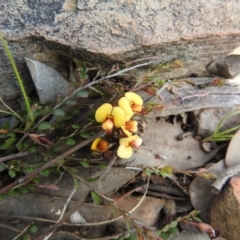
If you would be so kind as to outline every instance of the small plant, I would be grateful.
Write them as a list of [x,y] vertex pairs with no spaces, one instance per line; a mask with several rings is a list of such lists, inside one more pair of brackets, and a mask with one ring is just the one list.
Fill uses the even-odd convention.
[[227,120],[233,116],[239,114],[240,114],[240,111],[234,111],[224,116],[215,129],[214,134],[202,140],[202,142],[215,141],[215,142],[220,141],[229,141],[233,137],[235,132],[239,129],[240,129],[240,125],[238,125],[229,129],[222,131],[221,130],[222,127],[226,121]]
[[126,159],[131,157],[133,153],[133,149],[139,148],[142,142],[142,140],[138,135],[134,135],[138,130],[137,124],[138,125],[137,121],[131,119],[134,114],[140,114],[143,110],[143,101],[139,95],[133,92],[127,92],[124,97],[120,98],[118,102],[118,106],[113,106],[109,103],[105,103],[100,106],[96,111],[95,116],[97,122],[102,123],[102,127],[108,135],[104,138],[98,138],[92,143],[91,150],[101,153],[107,152],[110,146],[114,145],[117,139],[119,145],[117,151],[118,157]]

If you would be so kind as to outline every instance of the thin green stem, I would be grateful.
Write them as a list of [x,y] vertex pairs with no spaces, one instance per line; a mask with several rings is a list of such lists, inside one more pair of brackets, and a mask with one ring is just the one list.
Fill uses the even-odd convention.
[[15,63],[11,53],[10,51],[7,43],[3,36],[1,35],[0,37],[5,51],[7,56],[8,57],[14,71],[14,73],[18,82],[18,84],[21,90],[21,92],[23,96],[25,102],[26,108],[27,111],[29,115],[32,122],[34,122],[34,117],[31,109],[30,102],[30,101],[27,95],[26,90],[24,86],[23,82],[18,71]]

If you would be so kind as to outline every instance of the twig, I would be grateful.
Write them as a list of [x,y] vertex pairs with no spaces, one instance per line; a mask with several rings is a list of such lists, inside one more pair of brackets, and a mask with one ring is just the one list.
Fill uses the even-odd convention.
[[[44,233],[37,237],[35,240],[42,240],[43,238],[51,233],[56,231],[72,214],[81,206],[85,199],[88,195],[90,191],[91,190],[87,191],[86,192],[81,198],[76,205],[65,214],[59,222],[58,222],[48,230]],[[110,162],[108,166],[104,172],[94,184],[94,186],[96,186],[98,182],[102,180],[107,174],[115,162],[117,158],[115,155]]]
[[12,239],[15,240],[19,239],[19,237],[23,235],[27,230],[33,222],[33,220],[31,220],[31,221],[19,234]]
[[4,193],[15,187],[19,184],[21,184],[27,180],[33,177],[40,172],[45,169],[51,166],[56,163],[61,159],[66,157],[70,155],[81,148],[89,143],[95,139],[103,134],[103,132],[101,132],[97,134],[80,143],[62,154],[51,160],[40,167],[31,173],[30,173],[19,179],[10,184],[5,187],[0,189],[0,194]]
[[[63,217],[63,216],[65,213],[67,207],[69,203],[76,191],[76,187],[74,186],[73,190],[65,203],[61,214],[58,221],[56,222],[60,222]],[[44,237],[44,240],[48,240],[54,232],[51,232],[48,236]]]
[[238,165],[235,165],[226,169],[217,179],[212,185],[212,189],[213,193],[218,194],[221,190],[225,183],[226,183],[228,179],[234,176],[240,172],[240,164],[236,164]]
[[15,228],[8,226],[4,224],[0,223],[0,227],[6,228],[16,232],[21,233],[21,231]]
[[0,158],[0,162],[2,162],[7,161],[12,159],[21,157],[29,155],[29,153],[27,152],[20,152],[15,154],[14,154]]
[[11,115],[12,115],[20,119],[20,121],[23,121],[23,119],[12,109],[3,101],[1,97],[0,96],[0,100],[5,107],[11,111]]

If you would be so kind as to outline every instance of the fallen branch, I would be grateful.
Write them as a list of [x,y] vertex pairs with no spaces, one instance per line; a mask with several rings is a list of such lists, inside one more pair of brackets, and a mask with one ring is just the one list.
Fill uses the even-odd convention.
[[17,158],[29,155],[29,153],[27,152],[20,152],[15,154],[14,154],[0,158],[0,162],[2,162]]
[[212,192],[216,194],[218,194],[220,192],[224,185],[228,180],[229,179],[234,176],[240,172],[240,164],[236,164],[238,165],[235,165],[226,169],[217,179],[212,185]]

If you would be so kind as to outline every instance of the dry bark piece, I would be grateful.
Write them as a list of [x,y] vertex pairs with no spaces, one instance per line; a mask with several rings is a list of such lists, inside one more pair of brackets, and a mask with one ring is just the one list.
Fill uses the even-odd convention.
[[59,73],[54,69],[38,61],[33,60],[26,58],[25,58],[27,65],[29,69],[35,86],[38,94],[40,103],[43,104],[54,102],[56,102],[57,97],[65,97],[69,94],[71,87],[70,83],[67,82],[60,73]]
[[191,136],[181,141],[177,141],[177,137],[183,133],[180,124],[176,123],[172,124],[166,122],[162,120],[156,122],[148,118],[146,127],[143,137],[142,135],[143,142],[142,146],[136,152],[133,157],[127,160],[120,160],[118,164],[124,164],[128,163],[128,166],[149,167],[164,166],[168,165],[175,169],[180,170],[184,170],[204,165],[208,161],[215,155],[217,150],[215,150],[209,153],[204,152],[201,147],[199,142]]

